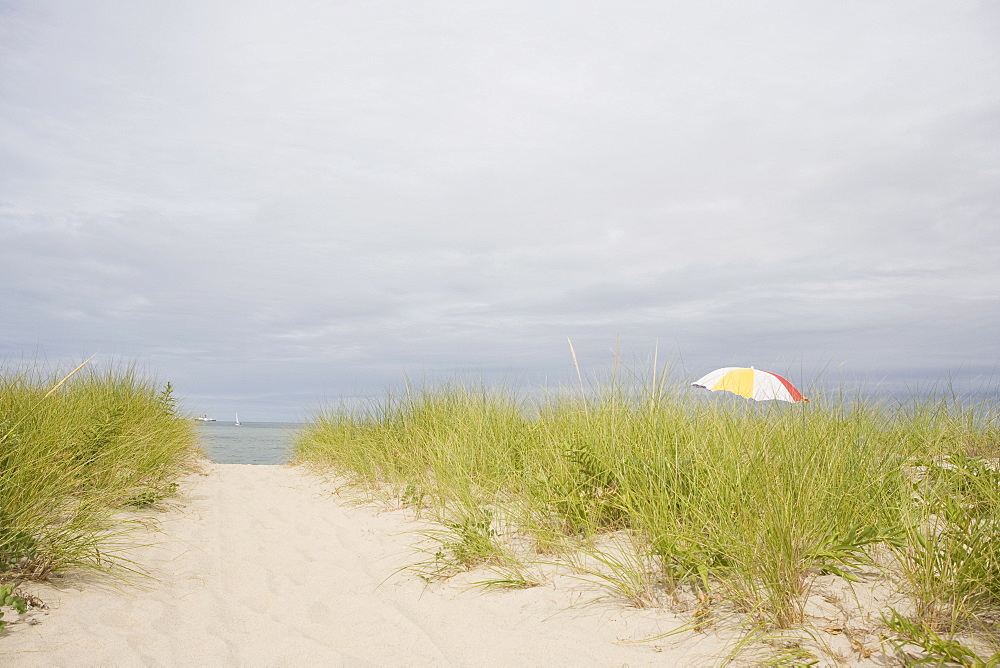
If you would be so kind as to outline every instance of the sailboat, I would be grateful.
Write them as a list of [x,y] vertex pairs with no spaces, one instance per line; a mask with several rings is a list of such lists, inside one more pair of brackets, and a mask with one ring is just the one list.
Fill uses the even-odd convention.
[[236,412],[236,415],[235,426],[241,426],[241,422],[239,421],[238,412]]

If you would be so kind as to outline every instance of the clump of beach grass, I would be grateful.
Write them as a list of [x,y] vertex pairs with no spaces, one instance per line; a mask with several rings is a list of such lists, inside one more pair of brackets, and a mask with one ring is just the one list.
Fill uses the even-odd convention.
[[[585,578],[598,580],[632,606],[655,605],[689,595],[727,609],[763,632],[805,624],[805,606],[815,579],[829,574],[851,581],[889,560],[901,593],[914,599],[914,617],[955,633],[997,606],[997,482],[995,466],[974,456],[997,443],[997,418],[988,405],[969,406],[953,399],[890,403],[848,398],[841,392],[817,395],[810,404],[756,403],[669,389],[666,372],[622,377],[617,370],[610,380],[592,385],[528,400],[508,388],[455,383],[407,391],[361,411],[323,410],[301,434],[297,443],[297,459],[326,467],[371,490],[393,489],[446,527],[444,545],[462,548],[455,562],[469,567],[511,557],[511,535],[535,545],[534,557],[522,551],[522,572],[532,558],[591,564],[577,569]],[[949,462],[947,469],[936,465],[915,480],[915,471],[934,462]]]
[[121,561],[114,553],[118,539],[129,529],[121,518],[122,510],[155,501],[172,492],[175,478],[192,460],[196,435],[191,421],[179,414],[170,384],[163,387],[143,376],[132,366],[114,364],[100,368],[85,363],[68,373],[51,373],[33,366],[0,369],[0,579],[43,578],[53,571],[69,569],[105,569]]

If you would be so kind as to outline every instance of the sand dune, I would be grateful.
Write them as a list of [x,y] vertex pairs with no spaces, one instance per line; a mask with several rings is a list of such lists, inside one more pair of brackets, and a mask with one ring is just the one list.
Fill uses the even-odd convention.
[[170,509],[155,514],[160,528],[137,537],[156,544],[133,549],[129,555],[152,577],[113,582],[92,576],[72,576],[28,589],[49,604],[49,611],[29,613],[29,619],[10,625],[0,638],[0,663],[16,666],[282,666],[286,665],[403,666],[580,666],[709,665],[725,653],[724,642],[714,636],[690,633],[675,639],[636,644],[626,643],[675,629],[682,621],[662,610],[630,610],[613,601],[592,601],[596,592],[562,584],[507,592],[469,592],[454,581],[429,585],[402,566],[412,563],[420,526],[405,513],[343,503],[320,479],[297,467],[205,464],[204,473],[187,476],[181,494]]

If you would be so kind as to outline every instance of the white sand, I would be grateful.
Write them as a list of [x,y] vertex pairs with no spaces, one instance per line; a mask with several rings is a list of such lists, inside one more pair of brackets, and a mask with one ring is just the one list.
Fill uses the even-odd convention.
[[67,577],[52,585],[30,585],[26,588],[49,605],[48,612],[34,612],[0,634],[0,664],[16,666],[279,666],[291,665],[356,666],[575,666],[712,665],[725,655],[725,642],[716,636],[689,632],[673,638],[638,644],[623,643],[676,629],[684,621],[663,610],[633,610],[613,601],[593,601],[598,591],[565,583],[507,592],[467,591],[453,581],[429,586],[412,572],[398,569],[419,559],[413,552],[421,526],[405,512],[354,506],[331,496],[329,487],[303,469],[292,467],[206,464],[205,475],[189,475],[173,508],[159,514],[161,532],[138,537],[157,545],[135,549],[130,554],[153,578],[114,582],[92,576]]

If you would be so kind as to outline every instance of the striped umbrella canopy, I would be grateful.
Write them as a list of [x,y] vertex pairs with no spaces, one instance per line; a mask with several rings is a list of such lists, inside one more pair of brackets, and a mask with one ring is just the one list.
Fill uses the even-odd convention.
[[694,386],[714,391],[725,390],[755,400],[777,400],[791,402],[808,401],[788,380],[778,374],[749,367],[724,367],[711,372],[691,384]]

